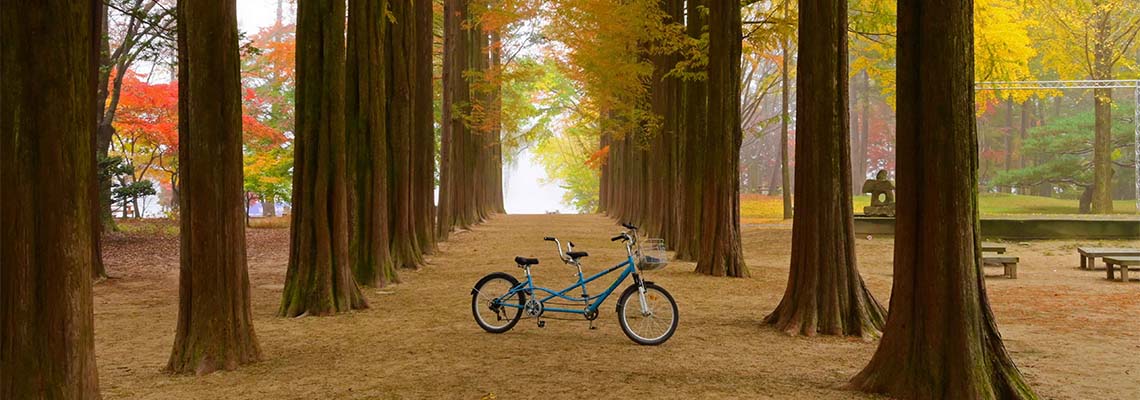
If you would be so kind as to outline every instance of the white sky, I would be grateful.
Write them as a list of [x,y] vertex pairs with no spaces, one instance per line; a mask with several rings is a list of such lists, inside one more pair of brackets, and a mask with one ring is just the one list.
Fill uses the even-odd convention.
[[[561,200],[564,190],[556,185],[544,185],[540,182],[547,178],[543,168],[535,163],[529,149],[524,149],[514,165],[504,166],[504,199],[506,212],[513,214],[539,214],[556,210],[562,213],[572,213],[577,212],[572,208],[563,204]],[[272,25],[276,17],[277,0],[237,0],[237,13],[239,28],[248,35],[256,33],[259,28]],[[291,4],[286,2],[286,19],[292,20]]]

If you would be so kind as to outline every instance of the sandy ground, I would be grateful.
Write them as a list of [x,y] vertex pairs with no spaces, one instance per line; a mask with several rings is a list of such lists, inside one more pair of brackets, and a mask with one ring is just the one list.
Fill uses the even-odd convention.
[[[499,335],[482,332],[470,317],[470,288],[481,276],[497,270],[522,275],[510,260],[516,255],[539,256],[544,262],[534,269],[538,284],[558,288],[573,281],[573,269],[558,262],[545,234],[571,240],[592,254],[586,261],[588,271],[599,271],[623,258],[625,250],[607,239],[620,228],[602,216],[499,216],[471,231],[453,235],[421,270],[401,272],[402,284],[365,291],[372,309],[330,317],[276,318],[287,258],[287,229],[250,229],[248,249],[256,332],[265,358],[259,363],[202,377],[169,375],[163,372],[172,345],[176,318],[178,243],[169,230],[115,235],[106,239],[108,269],[115,278],[95,288],[96,346],[102,391],[106,398],[262,398],[285,399],[336,398],[478,398],[491,394],[496,398],[614,398],[638,395],[662,398],[873,398],[844,388],[845,383],[867,363],[878,343],[835,337],[790,337],[760,324],[761,317],[774,308],[784,291],[789,260],[790,224],[747,225],[743,232],[745,253],[752,279],[713,278],[693,274],[693,264],[676,262],[665,269],[648,273],[650,279],[670,290],[680,305],[680,328],[670,341],[659,347],[639,347],[624,336],[617,324],[612,297],[590,331],[585,321],[549,321],[544,329],[524,318],[512,331]],[[1042,397],[1062,399],[1140,399],[1140,282],[1106,282],[1103,271],[1079,271],[1074,242],[1010,243],[1010,253],[1022,257],[1019,279],[988,278],[986,283],[1005,343],[1019,366]],[[858,238],[861,271],[876,296],[885,304],[891,287],[891,238]],[[1140,245],[1134,242],[1090,242],[1105,245]]]

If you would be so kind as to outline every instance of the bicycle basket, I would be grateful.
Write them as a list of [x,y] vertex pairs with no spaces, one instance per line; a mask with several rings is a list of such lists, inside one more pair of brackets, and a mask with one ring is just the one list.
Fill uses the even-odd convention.
[[643,271],[649,271],[664,268],[668,263],[668,257],[666,253],[666,247],[663,239],[655,238],[650,239],[645,239],[639,246],[637,261],[638,268]]

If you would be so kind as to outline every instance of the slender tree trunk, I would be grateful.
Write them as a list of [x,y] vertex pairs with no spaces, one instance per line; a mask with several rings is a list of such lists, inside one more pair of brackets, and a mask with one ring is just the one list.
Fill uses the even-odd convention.
[[[771,196],[776,195],[777,188],[779,187],[779,183],[781,173],[781,169],[778,164],[779,164],[778,154],[772,162],[772,168],[770,168],[770,176],[768,180],[767,189],[766,195]],[[777,136],[777,142],[779,139]]]
[[347,206],[344,82],[345,78],[345,3],[340,1],[320,0],[299,1],[297,15],[296,136],[295,143],[290,255],[282,303],[279,312],[280,316],[324,315],[368,307],[354,279],[349,264]]
[[[861,172],[858,157],[858,151],[862,146],[860,142],[861,137],[860,132],[861,121],[866,118],[864,114],[858,114],[848,120],[849,132],[854,132],[854,135],[850,135],[850,153],[852,154],[850,168],[851,177],[850,181],[851,185],[850,190],[853,195],[857,195],[861,193],[862,176],[866,173]],[[860,81],[850,89],[849,100],[848,99],[849,109],[853,110],[857,107],[862,104],[867,91],[864,86],[862,77],[863,70],[856,75]]]
[[435,186],[435,144],[433,76],[433,54],[434,22],[432,2],[418,0],[415,4],[416,29],[414,38],[415,44],[415,112],[414,157],[415,161],[414,172],[414,207],[415,211],[414,222],[420,250],[425,253],[432,253],[436,248],[436,237],[434,232],[435,216],[434,192]]
[[[94,133],[95,139],[96,162],[105,159],[109,156],[109,148],[114,132],[109,116],[113,116],[114,112],[107,113],[107,105],[110,94],[109,88],[111,71],[112,67],[110,57],[110,40],[108,18],[109,7],[105,3],[100,6],[99,19],[101,34],[97,39],[100,51],[99,62],[96,67],[98,75],[96,105],[97,126]],[[112,211],[112,186],[111,177],[99,177],[98,201],[100,206],[97,210],[101,221],[100,232],[117,229]],[[106,277],[100,256],[100,261],[95,267],[95,272]],[[116,89],[121,90],[121,79],[119,79]]]
[[[793,202],[792,198],[789,141],[789,134],[790,115],[789,111],[790,91],[789,66],[791,48],[789,39],[786,35],[782,40],[782,44],[781,93],[781,137],[780,146],[781,168],[781,186],[783,201],[783,218],[787,220],[793,218]],[[785,3],[784,8],[785,19],[788,17],[788,8]]]
[[385,32],[384,12],[387,8],[387,0],[351,0],[348,4],[346,76],[346,133],[349,187],[349,264],[358,283],[366,286],[379,287],[399,280],[390,255],[389,219],[389,168],[388,139],[385,122],[387,115],[386,91],[387,65],[384,42]]
[[0,48],[0,105],[0,184],[3,200],[0,204],[0,382],[0,399],[100,399],[95,355],[92,286],[95,209],[92,189],[96,183],[93,131],[97,123],[92,109],[96,93],[100,1],[6,1],[0,20],[0,35],[5,43]]
[[495,210],[493,190],[501,190],[501,185],[494,187],[497,180],[491,177],[498,168],[499,160],[495,159],[494,129],[487,129],[487,124],[475,117],[477,124],[470,126],[464,120],[470,116],[473,102],[486,107],[490,101],[489,93],[474,90],[467,79],[481,75],[489,66],[489,53],[487,49],[487,35],[477,21],[471,19],[474,14],[469,8],[470,2],[466,0],[448,0],[444,2],[445,18],[444,119],[443,150],[441,154],[441,182],[437,232],[443,239],[454,227],[466,228],[481,221]]
[[987,300],[981,267],[977,197],[977,135],[974,117],[973,1],[939,2],[900,0],[898,7],[898,83],[897,142],[898,188],[893,284],[891,305],[880,345],[869,364],[851,382],[855,388],[899,398],[1002,399],[1036,398],[1004,348]]
[[[1015,150],[1015,143],[1014,139],[1015,135],[1014,116],[1014,101],[1011,95],[1006,100],[1006,112],[1005,147],[1005,160],[1004,167],[1007,172],[1011,171],[1013,166],[1013,154]],[[1003,188],[1000,191],[1012,193],[1014,188],[1011,186]]]
[[[1108,214],[1113,212],[1112,193],[1113,164],[1110,156],[1113,150],[1112,137],[1112,89],[1102,88],[1093,90],[1095,105],[1095,134],[1093,148],[1093,176],[1091,210],[1092,214]],[[1093,17],[1097,21],[1094,30],[1095,38],[1094,42],[1093,79],[1104,80],[1112,79],[1112,64],[1113,50],[1110,43],[1111,29],[1107,12],[1098,8]],[[1098,7],[1101,2],[1095,2]]]
[[244,217],[237,206],[243,199],[242,110],[236,5],[234,0],[180,1],[177,8],[179,79],[179,170],[183,192],[180,198],[180,257],[179,314],[174,345],[167,367],[170,372],[205,374],[221,369],[229,370],[261,358],[251,319],[249,281],[247,269]]
[[[609,181],[611,178],[610,167],[612,160],[607,154],[599,168],[599,199],[598,204],[594,212],[602,214],[608,214],[609,206]],[[599,151],[609,151],[608,147],[610,146],[609,140],[609,136],[603,132],[599,134],[599,143],[598,145]]]
[[794,219],[789,282],[781,303],[764,321],[789,334],[812,336],[816,334],[859,336],[870,339],[878,336],[884,322],[884,311],[867,289],[857,269],[854,238],[850,166],[848,98],[847,4],[828,0],[800,0],[799,58],[797,77],[797,115],[812,115],[796,121],[797,143],[796,191],[799,207]]
[[[680,177],[678,230],[675,248],[675,258],[680,260],[695,261],[700,250],[700,244],[702,195],[705,188],[701,181],[704,164],[704,152],[700,147],[705,137],[707,112],[707,81],[689,80],[683,83],[683,127],[678,139],[678,171]],[[699,38],[708,21],[702,17],[691,17],[687,19],[686,34],[693,38]],[[705,4],[705,0],[690,0],[686,2],[688,16],[703,16],[700,10]],[[615,190],[610,193],[620,194],[621,190]],[[615,153],[611,148],[611,157]]]
[[455,63],[467,64],[456,56],[462,53],[462,39],[460,35],[460,16],[463,11],[458,8],[461,0],[444,0],[443,9],[443,38],[441,108],[441,118],[439,182],[439,192],[435,215],[435,233],[438,240],[446,240],[452,228],[453,215],[451,197],[453,196],[451,163],[455,147],[452,143],[457,129],[462,129],[462,123],[455,114],[456,96],[464,94],[463,87],[459,86],[463,68]]
[[738,175],[739,153],[742,137],[740,125],[740,62],[742,29],[740,7],[738,3],[716,1],[709,4],[709,23],[710,27],[708,105],[709,113],[706,151],[709,161],[704,171],[702,183],[705,187],[702,205],[701,245],[697,263],[696,271],[703,274],[719,276],[745,277],[750,275],[744,262],[740,242],[739,219],[739,182]]
[[[109,278],[102,258],[102,234],[107,227],[113,228],[114,220],[110,212],[110,178],[102,176],[100,166],[100,160],[107,158],[107,148],[99,148],[99,119],[105,106],[106,92],[106,85],[100,86],[102,74],[100,67],[107,56],[106,42],[105,38],[107,33],[107,14],[108,6],[101,2],[95,2],[99,6],[94,21],[98,35],[92,37],[95,41],[94,46],[98,51],[98,56],[92,60],[91,72],[94,82],[96,93],[93,100],[93,110],[95,117],[93,128],[93,148],[94,154],[92,167],[95,172],[95,178],[92,189],[92,211],[91,216],[93,220],[91,226],[93,243],[91,247],[92,267],[92,279],[97,282]],[[106,197],[102,196],[105,184]]]
[[387,130],[391,168],[390,175],[392,179],[389,188],[390,213],[391,254],[394,265],[401,268],[418,268],[423,262],[416,227],[414,144],[417,133],[415,122],[415,107],[416,79],[415,57],[416,21],[413,2],[393,1],[388,3],[390,16],[395,22],[388,25],[388,86],[388,105]]
[[871,115],[870,109],[871,99],[871,81],[868,72],[863,70],[862,77],[864,92],[862,99],[860,123],[861,127],[859,133],[859,147],[856,151],[857,162],[856,179],[852,183],[855,185],[860,186],[855,193],[861,194],[861,186],[863,182],[867,177],[868,167],[870,121]]

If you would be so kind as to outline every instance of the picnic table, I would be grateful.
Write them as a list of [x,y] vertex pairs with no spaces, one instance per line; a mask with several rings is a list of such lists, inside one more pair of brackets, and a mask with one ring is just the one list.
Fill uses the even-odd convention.
[[1006,245],[999,243],[986,242],[982,242],[981,247],[983,252],[991,252],[999,254],[1004,254],[1006,251]]
[[983,256],[983,265],[999,265],[1004,268],[1004,272],[1003,276],[1010,279],[1017,279],[1017,265],[1019,261],[1019,258],[1015,256]]
[[1120,270],[1121,282],[1128,282],[1129,280],[1128,273],[1129,269],[1136,270],[1140,270],[1140,256],[1107,256],[1102,258],[1106,265],[1107,277],[1110,281],[1114,279],[1114,269],[1119,268]]
[[1114,257],[1140,257],[1140,249],[1130,248],[1112,248],[1090,247],[1078,247],[1078,251],[1080,259],[1080,269],[1095,269],[1095,258]]

